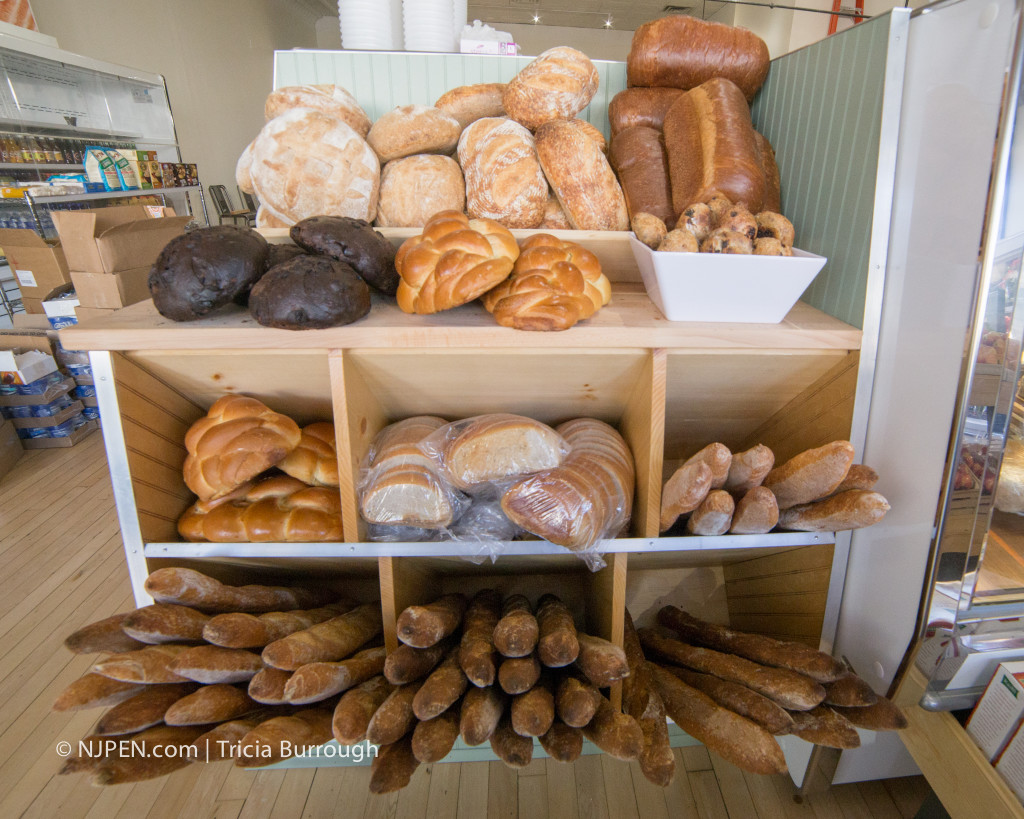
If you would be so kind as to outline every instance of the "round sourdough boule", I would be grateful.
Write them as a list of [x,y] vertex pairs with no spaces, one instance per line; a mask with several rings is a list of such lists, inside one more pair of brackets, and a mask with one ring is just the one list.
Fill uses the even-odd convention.
[[503,94],[503,105],[509,117],[532,130],[552,120],[571,120],[590,103],[598,88],[599,76],[596,68],[588,57],[578,50],[565,46],[559,46],[545,51],[525,67],[507,84]]
[[253,317],[263,326],[294,330],[325,328],[349,324],[365,316],[370,310],[370,289],[350,265],[327,257],[304,255],[283,263],[268,271],[252,290],[249,305]]
[[251,167],[253,159],[252,150],[252,143],[250,142],[243,151],[236,164],[236,169],[235,176],[238,187],[243,191],[250,194],[254,193],[253,183],[251,175]]
[[201,317],[233,300],[250,289],[265,272],[269,246],[262,236],[249,228],[225,225],[198,229],[175,237],[162,249],[149,274],[148,285],[156,308],[160,314],[175,321],[190,321]]
[[448,156],[432,154],[426,154],[406,157],[388,162],[383,168],[377,215],[377,225],[383,227],[423,227],[435,213],[447,210],[463,211],[465,207],[465,182],[462,171],[457,162]]
[[502,95],[505,88],[505,83],[483,83],[457,87],[445,93],[435,103],[435,107],[454,117],[463,128],[480,118],[491,117],[502,117],[505,113],[502,101]]
[[343,87],[329,84],[282,87],[270,93],[265,102],[265,119],[269,120],[289,110],[300,107],[315,109],[341,120],[347,124],[361,136],[365,138],[371,126],[369,118],[353,96]]
[[348,264],[371,286],[387,295],[396,295],[399,277],[395,267],[395,250],[391,243],[369,225],[365,220],[334,216],[314,216],[301,221],[291,227],[290,236],[295,244],[311,253],[323,255]]
[[396,108],[380,117],[372,126],[366,138],[370,146],[376,153],[382,163],[407,156],[428,153],[451,154],[455,149],[463,128],[456,118],[435,107],[420,105],[404,105]]

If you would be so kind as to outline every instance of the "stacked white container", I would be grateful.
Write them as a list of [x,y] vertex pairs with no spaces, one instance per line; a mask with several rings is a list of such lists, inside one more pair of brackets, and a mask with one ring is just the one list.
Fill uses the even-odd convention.
[[338,0],[339,18],[342,46],[346,49],[381,50],[400,50],[403,44],[402,31],[402,15],[401,0]]

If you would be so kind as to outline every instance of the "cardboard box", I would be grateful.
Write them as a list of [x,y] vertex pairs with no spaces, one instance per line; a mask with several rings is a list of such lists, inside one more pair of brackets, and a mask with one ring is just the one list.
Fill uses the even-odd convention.
[[1024,661],[1013,661],[1000,664],[965,726],[967,732],[989,760],[995,760],[1008,744],[1024,718]]
[[73,432],[68,437],[50,438],[22,439],[22,445],[24,449],[65,448],[74,446],[94,431],[99,428],[99,421],[91,420]]
[[77,324],[77,318],[75,314],[75,308],[80,304],[72,285],[64,285],[43,301],[43,309],[51,326],[56,330],[72,325]]
[[76,308],[76,316],[80,322],[98,318],[106,318],[113,314],[119,308],[108,308],[86,307],[80,306]]
[[4,394],[0,395],[0,406],[31,406],[51,403],[62,395],[68,393],[75,388],[75,381],[68,376],[60,382],[49,387],[45,393],[36,395]]
[[0,480],[11,471],[24,454],[24,448],[14,426],[10,420],[0,420]]
[[0,350],[12,350],[16,348],[35,350],[51,355],[55,353],[53,342],[55,341],[55,334],[46,330],[12,329],[0,329]]
[[[42,305],[43,298],[32,298],[23,296],[22,301],[23,307],[28,315],[33,316],[41,316],[45,322],[45,314]],[[16,317],[21,314],[15,314]]]
[[17,348],[10,350],[0,350],[0,381],[6,385],[22,385],[29,384],[57,370],[56,362],[53,356],[35,349]]
[[148,209],[140,204],[88,210],[68,211],[54,211],[52,215],[68,261],[72,268],[92,273],[111,273],[151,266],[164,246],[169,240],[182,233],[190,218],[174,216],[173,210],[165,209],[169,213],[161,218],[151,218]]
[[52,245],[46,243],[35,231],[24,229],[0,229],[0,243],[18,282],[23,298],[43,300],[54,288],[70,281],[69,268],[64,251],[60,244]]
[[110,274],[97,274],[84,271],[71,270],[71,279],[76,291],[80,305],[86,307],[115,309],[149,299],[150,295],[148,284],[149,266]]
[[12,319],[12,324],[15,329],[33,331],[40,330],[47,332],[52,329],[45,317],[41,308],[41,298],[39,314],[15,313]]
[[82,411],[84,407],[82,400],[75,400],[68,406],[55,415],[43,417],[36,417],[18,418],[10,419],[16,429],[44,428],[60,425]]

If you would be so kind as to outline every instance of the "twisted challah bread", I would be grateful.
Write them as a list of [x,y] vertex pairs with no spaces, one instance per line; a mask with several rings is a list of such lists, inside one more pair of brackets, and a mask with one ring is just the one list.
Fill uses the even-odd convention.
[[240,395],[226,395],[216,401],[205,416],[192,425],[185,436],[185,445],[188,452],[183,469],[185,484],[203,501],[223,496],[281,461],[298,446],[301,437],[299,427],[288,417],[273,411],[258,400]]
[[339,493],[333,488],[311,487],[290,476],[275,476],[256,483],[243,485],[226,496],[210,501],[197,501],[178,521],[178,532],[188,541],[233,542],[334,542],[342,539]]
[[535,234],[524,241],[513,275],[484,295],[483,304],[501,325],[523,330],[564,330],[589,317],[611,299],[611,283],[603,274],[597,257],[583,247],[547,234]]
[[337,487],[339,483],[335,431],[333,422],[316,422],[303,428],[298,446],[277,466],[285,473],[307,484],[314,486],[332,486]]
[[432,313],[462,305],[478,297],[505,279],[512,270],[519,253],[519,248],[513,235],[498,223],[488,219],[470,219],[457,211],[442,211],[432,217],[424,227],[422,234],[406,240],[399,249],[394,262],[401,278],[397,293],[397,301],[400,308],[407,313]]

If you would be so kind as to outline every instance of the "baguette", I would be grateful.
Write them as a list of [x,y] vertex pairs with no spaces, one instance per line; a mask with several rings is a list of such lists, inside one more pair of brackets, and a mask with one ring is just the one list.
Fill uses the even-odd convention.
[[460,733],[465,743],[470,746],[477,746],[488,740],[494,732],[505,709],[506,697],[496,685],[482,688],[474,687],[468,690],[462,700],[460,718]]
[[263,661],[268,665],[285,670],[294,670],[306,663],[339,660],[349,656],[361,646],[382,633],[382,617],[380,606],[376,604],[365,604],[357,607],[347,613],[286,636],[267,645],[262,652]]
[[566,605],[555,595],[545,594],[540,599],[537,606],[538,638],[537,652],[540,662],[546,667],[563,667],[575,661],[579,653],[579,646],[575,624],[571,613]]
[[513,730],[521,736],[538,737],[546,734],[551,727],[555,717],[555,701],[550,686],[542,680],[531,689],[512,698],[510,709],[510,719]]
[[261,648],[292,633],[302,630],[340,615],[352,609],[351,605],[340,603],[314,609],[274,612],[257,615],[240,612],[225,613],[212,617],[203,628],[202,638],[212,644],[230,648]]
[[203,628],[210,618],[205,614],[185,606],[163,603],[158,603],[140,608],[128,614],[122,623],[124,633],[138,641],[147,644],[156,644],[168,642],[193,642],[203,640]]
[[599,688],[606,688],[615,682],[628,676],[629,669],[624,650],[609,641],[579,632],[578,637],[580,650],[576,665],[591,682]]
[[166,710],[163,721],[170,725],[192,725],[213,723],[236,719],[256,709],[258,704],[246,694],[243,690],[229,684],[215,684],[201,686],[197,691],[179,699]]
[[843,707],[833,706],[832,710],[843,716],[856,727],[867,730],[880,731],[901,730],[907,727],[908,723],[906,717],[896,705],[886,698],[879,696],[875,704],[863,707]]
[[784,735],[792,732],[794,724],[793,717],[783,708],[770,699],[743,685],[708,674],[704,674],[680,667],[665,667],[669,671],[691,687],[705,694],[718,704],[756,723],[773,735]]
[[501,618],[495,627],[493,634],[493,642],[499,653],[505,657],[525,657],[533,651],[539,637],[539,627],[529,602],[525,596],[516,594],[506,598],[503,605]]
[[128,652],[113,655],[95,664],[91,669],[95,673],[124,682],[151,684],[176,683],[186,681],[185,678],[173,672],[171,665],[178,655],[187,650],[186,646],[168,644],[154,645]]
[[882,519],[890,507],[886,499],[877,492],[862,490],[848,490],[820,501],[793,506],[780,512],[779,523],[780,528],[801,531],[842,531],[870,526]]
[[250,697],[257,702],[266,705],[280,705],[286,703],[285,694],[285,689],[292,672],[274,668],[266,667],[260,671],[249,681],[248,692]]
[[493,641],[493,632],[500,618],[501,606],[501,597],[494,589],[486,589],[477,593],[470,603],[464,616],[459,658],[461,667],[468,678],[476,687],[493,686],[497,671],[495,659],[496,652]]
[[179,653],[170,666],[171,671],[180,676],[204,684],[248,682],[259,671],[263,668],[263,663],[259,655],[242,649],[223,648],[218,646],[205,645],[186,649]]
[[762,486],[756,486],[746,491],[736,504],[729,531],[733,534],[762,534],[770,531],[777,525],[779,518],[778,506],[772,491]]
[[366,736],[367,741],[376,745],[388,745],[403,737],[413,726],[416,720],[413,708],[413,701],[422,684],[419,680],[408,684],[396,687],[373,714],[367,727]]
[[299,711],[292,715],[274,717],[259,724],[246,735],[241,742],[239,750],[240,755],[235,761],[236,766],[248,768],[266,766],[282,761],[328,742],[332,738],[331,730],[332,710],[319,708]]
[[809,711],[792,712],[794,725],[791,733],[816,745],[840,749],[852,749],[860,747],[860,738],[855,728],[846,718],[830,708],[823,706],[819,706]]
[[377,675],[344,693],[335,709],[332,724],[333,737],[342,745],[351,745],[365,740],[370,721],[374,714],[392,692],[394,687],[381,675]]
[[687,644],[674,639],[665,632],[652,629],[641,629],[640,635],[644,648],[662,660],[745,685],[790,710],[809,710],[822,702],[826,693],[821,685],[809,678],[790,670],[764,666],[741,657]]
[[459,734],[459,708],[450,708],[435,718],[417,723],[412,733],[411,743],[413,754],[421,763],[430,763],[439,761],[450,753]]
[[659,787],[668,787],[675,775],[675,758],[670,744],[667,723],[667,717],[664,704],[660,696],[656,691],[652,691],[649,698],[648,707],[643,716],[638,720],[643,736],[643,749],[638,760],[641,771],[648,780]]
[[760,635],[735,631],[726,627],[700,620],[673,606],[667,606],[658,611],[658,622],[674,631],[686,642],[731,653],[762,664],[786,668],[805,675],[821,683],[833,682],[849,673],[843,663],[824,652],[819,651],[801,643],[782,641]]
[[450,708],[463,695],[469,683],[458,662],[458,648],[452,648],[442,662],[425,680],[413,699],[413,711],[418,720],[424,721],[433,719]]
[[445,595],[428,605],[407,607],[397,618],[397,638],[404,643],[416,648],[426,648],[436,644],[456,630],[461,623],[468,603],[464,595],[456,593]]
[[872,490],[878,482],[880,476],[877,471],[869,466],[861,464],[851,464],[851,465],[846,477],[832,493],[835,494],[850,490]]
[[540,677],[542,666],[534,653],[526,657],[516,658],[508,658],[502,661],[498,673],[499,685],[505,693],[512,695],[522,694],[534,686]]
[[263,721],[270,718],[268,712],[261,717],[250,717],[223,722],[198,737],[192,744],[193,749],[192,756],[193,761],[208,763],[227,760],[233,760],[239,756],[239,750],[246,735]]
[[549,756],[557,762],[568,763],[574,762],[582,753],[583,743],[583,735],[579,728],[574,728],[556,720],[552,724],[548,731],[539,738],[541,746]]
[[95,729],[95,734],[102,736],[122,735],[141,731],[163,722],[165,714],[174,703],[196,690],[197,686],[191,683],[169,684],[171,685],[148,686],[130,698],[114,706],[101,717]]
[[595,686],[588,681],[570,675],[563,678],[558,685],[556,693],[556,710],[559,719],[567,725],[571,727],[581,728],[591,721],[600,703],[601,694]]
[[520,736],[512,728],[509,714],[505,713],[501,718],[495,730],[489,739],[493,752],[509,767],[518,769],[526,767],[532,760],[533,742],[532,738]]
[[385,661],[385,650],[383,646],[363,650],[349,658],[338,662],[320,662],[303,665],[293,673],[285,686],[284,695],[286,701],[295,705],[302,705],[320,701],[338,694],[382,673]]
[[846,477],[854,458],[854,448],[849,441],[835,441],[821,447],[810,449],[800,453],[781,465],[772,469],[764,479],[763,485],[772,490],[777,499],[780,510],[811,502],[832,493]]
[[380,748],[377,754],[371,763],[371,774],[369,786],[370,793],[379,795],[400,790],[407,786],[420,763],[412,752],[411,737],[406,736]]
[[734,494],[743,495],[753,488],[760,486],[774,465],[774,454],[770,448],[761,443],[751,448],[741,452],[733,454],[727,477],[723,488]]
[[712,471],[711,489],[721,489],[727,481],[733,456],[728,447],[721,443],[712,443],[697,452],[684,462],[684,466],[697,462],[705,462]]
[[825,685],[826,697],[823,704],[831,706],[853,707],[857,708],[869,706],[878,702],[878,696],[867,682],[851,672],[834,682]]
[[73,653],[79,654],[109,652],[120,653],[142,648],[145,644],[126,635],[120,626],[131,612],[115,615],[87,625],[68,636],[64,641],[65,647]]
[[384,675],[392,684],[403,685],[419,679],[430,673],[447,654],[451,647],[452,641],[447,640],[425,649],[415,649],[402,643],[386,657],[384,668]]
[[624,631],[623,648],[630,674],[623,680],[622,693],[622,703],[624,712],[639,720],[648,708],[649,700],[653,690],[650,678],[650,672],[631,616],[627,608],[624,613]]
[[715,536],[722,535],[729,531],[735,508],[735,503],[732,497],[726,490],[714,489],[707,495],[702,503],[691,515],[687,522],[687,531],[692,534],[704,536]]
[[584,736],[613,758],[625,761],[631,761],[639,758],[644,748],[644,740],[643,733],[637,721],[632,717],[617,711],[606,698],[602,697],[596,713],[590,722],[582,728]]
[[728,761],[749,772],[760,774],[779,774],[787,771],[784,755],[774,737],[758,725],[719,705],[706,695],[692,688],[664,669],[652,665],[652,677],[654,684],[664,703],[667,714],[683,730]]
[[336,595],[327,588],[315,589],[264,586],[260,585],[234,586],[226,585],[195,570],[184,568],[163,568],[152,572],[145,581],[145,589],[157,602],[178,604],[213,612],[241,611],[246,612],[264,612],[306,608],[327,603]]
[[82,677],[74,681],[60,693],[51,708],[55,711],[78,710],[116,705],[134,696],[144,690],[145,685],[117,680],[95,673],[88,673]]
[[67,775],[96,770],[103,762],[110,750],[108,738],[97,735],[90,735],[78,741],[78,753],[66,758],[59,770],[57,775]]
[[713,477],[711,468],[703,461],[696,461],[679,467],[664,485],[662,492],[660,531],[664,532],[671,528],[681,515],[689,514],[701,504],[710,490]]
[[159,725],[132,736],[133,747],[145,748],[144,755],[131,754],[107,757],[93,772],[93,784],[103,786],[142,781],[166,775],[185,767],[191,762],[192,758],[182,751],[183,746],[190,746],[198,736],[203,733],[203,729],[192,726],[172,726]]

